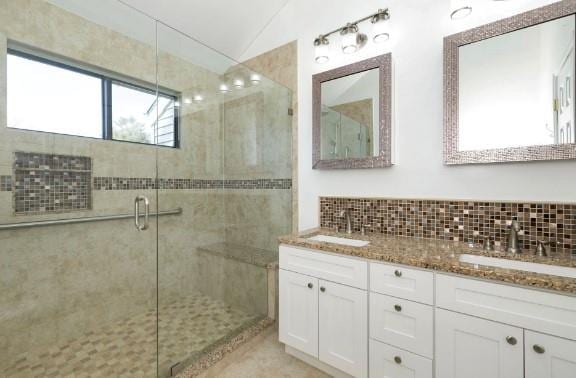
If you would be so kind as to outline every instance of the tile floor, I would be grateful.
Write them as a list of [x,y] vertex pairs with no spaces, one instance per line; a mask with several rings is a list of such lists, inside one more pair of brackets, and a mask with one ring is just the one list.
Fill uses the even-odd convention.
[[[15,359],[14,363],[0,371],[0,376],[12,378],[53,377],[132,377],[143,378],[156,376],[156,311],[152,311],[110,324],[97,331],[92,331],[63,345],[54,346],[37,352],[24,354]],[[182,360],[192,359],[213,343],[260,319],[261,318],[231,307],[220,301],[196,293],[184,300],[161,307],[159,313],[159,342],[160,370],[161,376],[166,376],[170,366]]]
[[265,335],[256,336],[254,340],[249,342],[225,357],[215,365],[199,376],[202,378],[234,378],[329,378],[330,376],[285,353],[283,345],[278,342],[278,334],[276,330],[272,329],[271,331],[265,331]]

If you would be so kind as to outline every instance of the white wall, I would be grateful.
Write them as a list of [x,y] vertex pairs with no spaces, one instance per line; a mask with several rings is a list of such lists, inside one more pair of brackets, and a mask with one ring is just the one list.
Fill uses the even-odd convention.
[[[334,196],[506,200],[547,201],[576,202],[576,162],[570,161],[458,166],[445,166],[442,161],[443,141],[443,37],[479,25],[525,10],[554,2],[549,0],[533,0],[500,2],[477,0],[475,12],[468,18],[457,22],[449,20],[449,0],[401,0],[352,2],[348,0],[293,0],[262,34],[243,58],[247,58],[297,38],[299,43],[298,55],[299,67],[299,191],[300,229],[318,226],[318,196]],[[393,52],[394,70],[394,118],[396,133],[396,164],[393,168],[370,170],[322,171],[312,170],[311,150],[312,146],[312,74],[384,53]],[[315,36],[387,6],[391,9],[392,20],[391,43],[386,47],[369,45],[355,55],[338,54],[326,65],[317,65],[314,61],[313,40]],[[483,3],[486,9],[479,9]]]

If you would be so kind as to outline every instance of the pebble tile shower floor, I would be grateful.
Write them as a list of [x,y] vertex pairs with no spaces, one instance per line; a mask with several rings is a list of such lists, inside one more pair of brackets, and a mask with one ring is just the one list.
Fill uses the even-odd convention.
[[[96,331],[91,331],[65,344],[51,347],[43,351],[23,354],[15,359],[14,363],[2,372],[1,377],[75,377],[156,377],[156,310],[145,313],[110,324]],[[159,338],[160,376],[168,376],[170,366],[180,361],[193,359],[213,344],[243,328],[247,324],[257,321],[261,317],[230,307],[223,302],[200,294],[194,294],[183,300],[159,307]]]

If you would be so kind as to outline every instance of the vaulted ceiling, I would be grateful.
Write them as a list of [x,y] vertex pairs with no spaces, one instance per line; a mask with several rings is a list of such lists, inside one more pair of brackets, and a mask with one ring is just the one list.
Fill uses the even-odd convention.
[[246,50],[259,34],[274,17],[291,0],[149,0],[120,0],[123,2],[170,26],[175,28],[234,59],[239,59]]

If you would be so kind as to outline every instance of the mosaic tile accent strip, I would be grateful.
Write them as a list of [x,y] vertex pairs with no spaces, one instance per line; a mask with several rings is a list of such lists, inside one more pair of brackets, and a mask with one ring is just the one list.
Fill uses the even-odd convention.
[[446,37],[444,42],[444,160],[446,165],[482,163],[493,163],[517,161],[576,159],[576,144],[547,145],[523,147],[491,149],[476,151],[458,151],[459,135],[458,131],[459,107],[459,47],[538,24],[576,13],[576,0],[563,0],[546,6]]
[[12,176],[0,176],[0,192],[7,192],[12,191]]
[[[13,362],[0,371],[1,377],[156,377],[156,310],[151,310],[144,313],[109,324],[100,329],[92,330],[82,336],[61,345],[52,345],[40,350],[27,352],[15,358]],[[228,306],[224,302],[196,293],[179,301],[161,306],[159,310],[159,339],[160,377],[169,377],[169,367],[178,362],[200,355],[208,348],[244,330],[247,324],[253,324],[259,317]]]
[[520,236],[523,249],[535,250],[538,240],[555,241],[559,243],[558,248],[570,250],[576,246],[576,204],[556,204],[496,202],[427,200],[392,199],[344,198],[320,197],[320,227],[334,229],[337,225],[341,230],[345,228],[345,220],[339,216],[340,211],[350,208],[354,232],[360,232],[361,225],[369,225],[368,232],[399,236],[467,242],[482,244],[485,238],[490,238],[499,249],[505,248],[511,220],[518,220],[521,227]]
[[292,189],[292,179],[262,179],[240,180],[211,180],[183,179],[161,178],[157,180],[153,178],[132,178],[110,177],[95,177],[93,181],[94,190],[128,190],[151,189],[170,189],[175,190],[214,189]]
[[91,158],[87,157],[44,154],[20,152],[16,152],[14,163],[14,181],[12,186],[14,203],[14,210],[16,214],[37,214],[75,211],[91,209],[92,201],[91,191],[92,165]]

